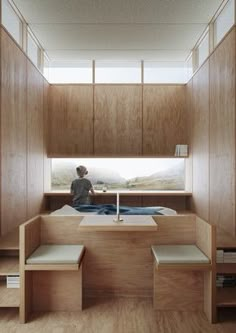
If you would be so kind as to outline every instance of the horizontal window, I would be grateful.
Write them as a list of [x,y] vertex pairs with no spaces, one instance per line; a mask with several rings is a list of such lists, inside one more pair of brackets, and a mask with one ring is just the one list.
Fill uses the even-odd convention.
[[144,62],[144,83],[186,83],[187,81],[187,74],[186,63],[184,62],[153,62],[149,61],[151,62]]
[[71,183],[77,176],[76,171],[76,167],[80,165],[86,166],[88,173],[87,177],[92,183],[96,190],[101,190],[104,188],[112,190],[184,190],[185,186],[185,160],[180,158],[127,158],[96,158],[62,159],[52,159],[52,181],[51,186],[52,190],[69,190]]
[[95,83],[141,83],[141,62],[136,61],[132,62],[118,62],[110,61],[112,62],[106,61],[96,61],[95,66]]
[[7,0],[2,0],[2,23],[3,25],[20,46],[22,46],[22,33],[23,25],[21,20],[16,13]]
[[209,55],[209,34],[208,32],[201,42],[198,47],[198,66],[200,66],[206,59]]
[[56,63],[50,64],[49,73],[49,82],[52,83],[92,83],[92,61],[81,61],[79,62],[66,64],[60,63]]
[[27,54],[28,56],[31,60],[36,66],[37,68],[39,65],[39,52],[40,52],[39,48],[37,44],[29,32],[28,31],[27,38]]
[[214,23],[214,42],[215,46],[217,45],[235,23],[235,19],[234,15],[235,9],[235,1],[233,0],[229,0],[222,11],[216,19]]

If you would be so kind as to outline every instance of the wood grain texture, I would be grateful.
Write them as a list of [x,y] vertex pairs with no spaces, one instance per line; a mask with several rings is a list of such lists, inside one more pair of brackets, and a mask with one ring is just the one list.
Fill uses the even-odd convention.
[[44,188],[43,184],[44,156],[44,134],[43,127],[44,123],[43,106],[43,95],[44,91],[43,86],[43,78],[36,68],[28,60],[27,65],[27,150],[28,154],[27,163],[27,190],[28,204],[27,211],[28,219],[40,213],[43,206],[43,196]]
[[211,333],[224,333],[235,332],[236,328],[235,317],[235,309],[222,309],[220,313],[220,322],[214,325],[210,324],[203,312],[165,311],[154,311],[151,298],[127,298],[105,299],[97,299],[91,298],[86,303],[86,309],[81,312],[78,311],[74,312],[36,312],[31,316],[31,321],[24,325],[19,324],[18,317],[18,311],[15,309],[1,309],[0,314],[0,331],[8,333],[14,332],[21,333],[30,333],[32,332],[39,333],[43,332],[48,333],[69,333],[88,332],[94,333],[98,332],[107,333],[145,333],[194,333],[198,332]]
[[26,58],[5,31],[1,27],[1,230],[2,234],[5,234],[21,223],[25,221],[27,217],[26,212],[26,203],[27,199],[26,184],[26,160],[27,156],[26,143]]
[[96,156],[138,156],[142,154],[142,91],[140,86],[124,85],[100,86],[96,85],[95,88],[95,103],[94,110],[95,114],[94,129],[94,152]]
[[145,85],[143,89],[144,93],[143,102],[143,155],[151,156],[153,155],[170,156],[174,156],[175,148],[176,144],[188,144],[187,140],[186,101],[186,86],[160,86],[162,85],[152,86]]
[[234,28],[212,55],[210,59],[210,222],[215,224],[235,236],[235,64],[235,30]]
[[216,227],[213,225],[211,225],[203,220],[197,216],[196,217],[196,244],[199,249],[212,261],[214,258],[216,250]]
[[36,272],[32,272],[33,288],[32,294],[33,310],[38,311],[77,311],[82,310],[82,264],[80,269],[72,272],[68,271],[54,271],[42,272],[38,271]]
[[193,185],[192,189],[193,193],[193,204],[192,208],[195,213],[202,218],[208,221],[209,219],[209,60],[201,68],[193,78],[193,97],[192,101],[193,105],[192,124],[192,149]]
[[45,244],[83,244],[86,248],[86,252],[83,264],[83,274],[84,293],[86,297],[91,296],[133,296],[139,296],[152,297],[153,280],[151,245],[162,244],[193,244],[195,237],[195,216],[161,216],[155,217],[158,227],[158,231],[145,232],[145,238],[142,232],[80,232],[79,228],[79,224],[82,218],[77,216],[65,217],[44,215],[42,218],[41,229],[41,242]]
[[[192,131],[193,111],[192,101],[193,87],[193,80],[191,80],[187,83],[186,88],[186,106],[187,112],[186,110],[187,116],[187,137],[188,137],[187,141],[189,146],[188,149],[188,157],[185,161],[185,189],[192,192],[193,182],[193,177],[192,162],[193,158],[192,145]],[[192,203],[192,198],[190,198],[189,201],[190,207]]]
[[200,272],[193,271],[167,270],[163,269],[160,273],[157,267],[154,274],[154,283],[155,287],[154,292],[154,309],[159,310],[163,310],[168,311],[172,310],[179,311],[199,311],[203,310],[203,274]]
[[49,107],[49,114],[48,131],[49,137],[48,156],[54,156],[66,155],[69,156],[84,156],[93,154],[93,86],[84,85],[54,85],[56,86],[51,85],[49,91],[50,98]]

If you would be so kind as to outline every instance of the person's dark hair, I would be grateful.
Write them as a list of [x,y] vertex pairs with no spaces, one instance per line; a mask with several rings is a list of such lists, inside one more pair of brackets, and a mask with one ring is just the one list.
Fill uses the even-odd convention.
[[88,174],[88,172],[85,166],[80,165],[80,167],[79,165],[76,169],[78,175],[82,177],[83,177],[83,176]]

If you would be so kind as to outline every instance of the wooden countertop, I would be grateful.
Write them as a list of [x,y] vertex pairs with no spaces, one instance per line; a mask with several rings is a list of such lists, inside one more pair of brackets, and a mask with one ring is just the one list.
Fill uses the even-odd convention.
[[[192,196],[192,193],[188,191],[181,191],[183,190],[177,191],[168,191],[170,190],[162,191],[148,191],[142,190],[144,191],[119,191],[120,196]],[[43,194],[47,197],[54,196],[72,196],[70,192],[65,190],[63,191],[52,191],[46,192]],[[96,191],[96,195],[101,196],[112,196],[116,195],[117,191],[112,190],[108,190],[107,192],[100,191]]]
[[115,222],[113,219],[117,217],[114,215],[105,215],[103,216],[85,216],[82,220],[79,226],[79,231],[92,231],[90,232],[99,231],[143,231],[157,231],[157,224],[151,216],[134,216],[130,215],[122,216],[123,220],[122,222]]

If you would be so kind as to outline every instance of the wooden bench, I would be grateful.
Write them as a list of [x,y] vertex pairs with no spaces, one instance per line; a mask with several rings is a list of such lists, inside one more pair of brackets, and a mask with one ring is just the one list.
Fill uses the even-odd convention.
[[[20,322],[26,323],[32,311],[75,311],[82,310],[82,263],[85,251],[85,246],[76,244],[58,244],[58,239],[56,244],[44,244],[43,230],[43,224],[40,215],[20,226],[20,270],[21,282],[20,315]],[[56,223],[52,230],[52,234],[58,232]],[[63,230],[64,234],[64,241],[68,239],[66,230]]]
[[153,296],[154,308],[158,310],[185,311],[196,311],[203,310],[210,322],[216,321],[216,311],[214,294],[215,276],[215,231],[215,227],[209,224],[196,216],[195,244],[175,245],[164,245],[152,246],[152,252],[154,259],[154,292]]

